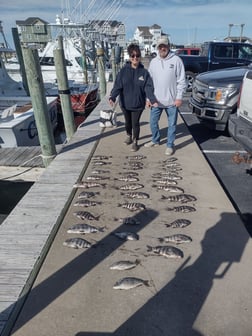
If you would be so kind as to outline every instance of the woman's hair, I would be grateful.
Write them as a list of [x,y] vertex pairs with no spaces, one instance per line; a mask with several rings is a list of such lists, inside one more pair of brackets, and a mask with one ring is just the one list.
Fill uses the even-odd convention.
[[129,55],[129,56],[133,54],[134,52],[138,55],[141,56],[141,52],[139,46],[140,45],[135,44],[131,44],[127,47],[127,51]]

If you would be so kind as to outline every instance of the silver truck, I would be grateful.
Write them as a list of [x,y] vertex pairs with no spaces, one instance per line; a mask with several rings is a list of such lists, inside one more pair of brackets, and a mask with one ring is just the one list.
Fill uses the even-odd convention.
[[230,134],[236,141],[240,143],[245,150],[252,154],[252,70],[248,70],[245,75],[243,79],[239,97],[238,104],[237,113],[230,116],[228,124],[228,129]]
[[189,101],[189,106],[191,107],[192,111],[197,117],[200,122],[212,129],[219,131],[226,131],[228,128],[228,122],[230,115],[236,113],[240,87],[244,76],[247,71],[252,69],[251,65],[247,66],[235,67],[218,70],[210,71],[197,75],[193,83],[192,92]]

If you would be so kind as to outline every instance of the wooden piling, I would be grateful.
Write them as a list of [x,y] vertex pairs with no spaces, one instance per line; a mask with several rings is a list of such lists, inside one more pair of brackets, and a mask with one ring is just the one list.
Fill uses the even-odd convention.
[[88,74],[87,67],[86,54],[85,41],[82,37],[81,40],[81,50],[82,60],[82,64],[84,77],[84,81],[87,85],[88,81]]
[[[60,98],[62,112],[67,141],[72,137],[76,130],[74,121],[74,117],[71,100],[66,68],[65,63],[64,48],[58,48],[53,51],[55,62],[56,73],[58,85],[58,90]],[[59,39],[59,45],[62,46],[62,36]]]
[[22,47],[22,52],[24,60],[24,63],[28,84],[30,94],[38,133],[42,154],[42,158],[44,166],[47,167],[51,162],[56,155],[57,154],[55,144],[53,133],[52,125],[51,125],[43,83],[43,79],[39,62],[38,51],[35,49],[31,49],[26,47]]
[[102,99],[106,94],[106,82],[105,73],[104,58],[104,50],[101,48],[97,48],[97,60],[98,64],[99,80],[100,98]]

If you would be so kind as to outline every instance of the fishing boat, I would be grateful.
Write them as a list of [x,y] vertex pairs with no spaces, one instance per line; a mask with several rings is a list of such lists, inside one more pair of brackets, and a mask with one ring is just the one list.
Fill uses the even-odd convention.
[[[39,146],[40,144],[32,105],[30,97],[19,97],[0,97],[0,148],[10,148],[22,146]],[[53,130],[55,130],[57,126],[58,106],[58,97],[46,97],[47,107],[48,112],[49,116]]]
[[[23,87],[22,82],[17,82],[10,78],[1,59],[0,57],[0,147],[4,148],[7,147],[30,146],[39,146],[39,141],[34,114],[30,97],[28,97]],[[55,130],[57,126],[58,112],[59,107],[58,96],[52,96],[46,98],[48,112],[53,130]]]

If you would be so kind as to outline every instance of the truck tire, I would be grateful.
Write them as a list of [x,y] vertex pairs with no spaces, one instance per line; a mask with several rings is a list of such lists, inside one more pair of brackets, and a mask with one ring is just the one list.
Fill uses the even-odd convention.
[[185,91],[190,92],[192,91],[193,80],[194,81],[196,74],[190,71],[186,71],[185,74],[186,74],[187,90]]

